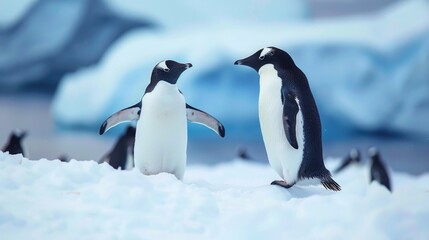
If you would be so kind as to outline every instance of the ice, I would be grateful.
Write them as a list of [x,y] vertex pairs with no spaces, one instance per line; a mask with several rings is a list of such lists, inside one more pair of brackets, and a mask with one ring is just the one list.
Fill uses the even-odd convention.
[[191,28],[195,25],[203,25],[222,24],[226,26],[232,23],[239,22],[243,22],[250,25],[256,22],[279,22],[296,21],[309,18],[311,14],[308,2],[297,0],[276,0],[266,1],[254,0],[246,1],[246,3],[223,0],[207,2],[201,2],[189,0],[185,0],[178,2],[173,2],[166,0],[153,1],[131,0],[107,0],[106,2],[119,13],[137,18],[146,17],[153,20],[166,28],[172,28],[176,27],[183,28]]
[[30,2],[21,0],[17,1],[10,0],[0,3],[0,16],[4,13],[16,9],[28,8],[23,14],[3,29],[0,24],[0,87],[4,90],[10,89],[14,90],[30,86],[42,88],[54,88],[64,74],[97,63],[109,46],[124,33],[134,28],[145,28],[151,25],[147,20],[135,19],[118,15],[108,8],[102,0],[94,0],[90,1],[82,0],[45,0],[32,3],[30,8]]
[[0,29],[9,27],[16,23],[36,1],[37,0],[10,0],[8,1],[0,1]]
[[307,76],[326,127],[323,135],[338,134],[341,130],[327,120],[333,120],[354,129],[369,131],[390,131],[409,134],[424,135],[429,133],[429,127],[426,123],[429,118],[429,83],[427,79],[429,73],[429,23],[429,2],[422,0],[412,0],[399,3],[375,14],[336,19],[299,22],[276,22],[247,25],[230,23],[226,29],[222,24],[206,26],[195,25],[191,28],[178,28],[155,32],[136,31],[127,35],[112,47],[99,65],[67,76],[60,86],[53,105],[53,115],[59,124],[70,127],[83,126],[93,128],[98,128],[106,117],[120,109],[132,105],[139,101],[147,84],[153,66],[161,60],[168,59],[193,63],[194,67],[183,74],[178,83],[189,104],[209,112],[223,122],[226,127],[245,134],[259,134],[258,130],[250,129],[243,126],[257,126],[258,75],[251,70],[232,65],[234,61],[247,56],[263,47],[273,45],[288,51]]
[[[100,165],[93,161],[72,161],[68,163],[44,159],[33,161],[24,158],[20,155],[11,155],[0,152],[0,230],[4,239],[172,239],[330,239],[356,238],[361,239],[426,239],[429,234],[429,230],[426,225],[429,220],[428,191],[429,174],[414,176],[392,172],[393,194],[377,183],[368,184],[367,167],[351,167],[333,178],[342,185],[342,191],[337,193],[325,190],[320,186],[298,186],[288,189],[268,185],[277,175],[268,165],[235,160],[210,167],[194,165],[188,166],[184,182],[178,180],[171,174],[145,176],[135,169],[130,171],[117,171],[105,163]],[[340,162],[332,158],[326,164],[331,170]]]

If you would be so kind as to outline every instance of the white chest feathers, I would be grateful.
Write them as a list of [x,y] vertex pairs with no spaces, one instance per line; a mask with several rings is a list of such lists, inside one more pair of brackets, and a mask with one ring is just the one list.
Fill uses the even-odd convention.
[[173,174],[179,179],[183,179],[186,162],[187,134],[187,125],[185,99],[176,86],[164,81],[159,81],[152,92],[145,94],[142,100],[142,108],[140,118],[137,123],[135,144],[134,151],[134,164],[143,174],[150,175],[166,172]]
[[[277,72],[272,64],[266,64],[260,68],[259,72],[260,78],[259,114],[260,124],[264,142],[268,157],[269,162],[271,166],[287,183],[292,184],[298,180],[298,173],[303,157],[304,140],[303,127],[303,121],[301,109],[298,112],[296,122],[296,136],[298,145],[298,149],[293,148],[289,143],[286,137],[283,125],[283,104],[281,98],[282,81],[280,77],[278,77]],[[299,107],[299,100],[295,99]]]

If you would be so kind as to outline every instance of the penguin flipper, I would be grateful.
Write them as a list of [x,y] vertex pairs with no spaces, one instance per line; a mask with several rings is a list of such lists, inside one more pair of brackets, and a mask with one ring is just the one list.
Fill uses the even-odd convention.
[[282,87],[282,91],[283,111],[283,125],[285,133],[286,136],[288,141],[293,148],[298,149],[298,145],[296,137],[296,117],[299,110],[299,108],[294,96],[290,93],[289,94],[285,88],[286,87]]
[[209,114],[203,111],[186,104],[186,113],[187,119],[191,122],[204,125],[205,126],[211,129],[219,135],[219,136],[224,137],[225,135],[225,129],[223,125],[215,118]]
[[382,185],[386,187],[389,191],[393,191],[392,190],[390,182],[390,179],[387,171],[383,165],[379,165],[377,168],[371,167],[371,183],[372,181],[376,181],[378,182]]
[[115,113],[109,117],[105,120],[100,128],[99,134],[101,135],[113,127],[123,122],[137,120],[139,119],[141,110],[141,102],[127,108],[121,110]]
[[335,174],[340,172],[346,168],[349,164],[351,164],[352,159],[349,157],[348,157],[341,163],[342,164],[333,171]]

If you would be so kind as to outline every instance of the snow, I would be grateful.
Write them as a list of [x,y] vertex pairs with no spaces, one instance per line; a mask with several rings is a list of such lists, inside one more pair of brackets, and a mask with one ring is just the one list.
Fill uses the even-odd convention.
[[[178,83],[189,104],[209,112],[220,120],[227,128],[241,131],[245,134],[259,135],[259,128],[243,128],[243,126],[258,126],[257,101],[259,88],[256,74],[249,69],[242,68],[232,65],[235,60],[248,56],[260,48],[273,45],[288,51],[308,78],[322,117],[322,122],[332,119],[354,129],[370,131],[390,131],[424,136],[429,134],[429,125],[425,123],[429,117],[429,83],[427,79],[429,73],[429,23],[429,3],[424,0],[411,0],[402,2],[374,14],[324,20],[291,21],[269,20],[245,24],[239,21],[229,21],[227,27],[221,22],[217,24],[207,20],[207,24],[168,28],[161,31],[135,31],[125,36],[108,51],[99,65],[68,75],[60,85],[53,104],[53,117],[61,126],[98,128],[106,117],[120,109],[134,104],[139,101],[149,80],[152,68],[160,61],[167,59],[193,63],[194,67],[183,74]],[[341,133],[339,128],[332,129],[328,129],[325,135]]]
[[[176,239],[364,239],[427,239],[429,232],[427,225],[429,218],[429,174],[414,176],[393,172],[393,194],[377,183],[368,184],[366,167],[349,168],[334,178],[342,185],[342,191],[338,193],[328,191],[319,186],[296,186],[288,190],[268,185],[276,176],[273,170],[266,165],[236,160],[214,166],[188,166],[183,183],[170,174],[162,174],[146,177],[136,170],[126,171],[115,170],[107,164],[98,165],[95,161],[72,161],[68,163],[43,159],[34,162],[19,156],[0,152],[0,231],[3,239]],[[333,168],[340,162],[333,159],[327,161],[327,168]]]

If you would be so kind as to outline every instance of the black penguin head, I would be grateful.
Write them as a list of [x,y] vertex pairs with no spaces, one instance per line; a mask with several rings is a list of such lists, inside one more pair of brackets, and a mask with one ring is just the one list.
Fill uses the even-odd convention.
[[382,161],[380,155],[380,151],[375,147],[370,147],[368,150],[368,154],[370,158],[370,161],[372,165],[382,165]]
[[244,59],[238,60],[233,64],[238,65],[243,65],[248,66],[254,69],[258,72],[261,67],[267,64],[273,64],[277,68],[287,68],[295,66],[294,62],[288,53],[278,48],[274,47],[267,47],[262,49],[261,49],[252,55]]
[[10,137],[12,141],[13,140],[16,141],[20,141],[24,138],[26,137],[27,133],[26,131],[23,131],[19,129],[15,129],[12,133]]
[[352,159],[353,162],[357,162],[357,163],[361,162],[361,158],[359,150],[355,148],[351,149],[349,154],[351,159]]
[[70,159],[67,155],[63,154],[59,156],[58,159],[62,162],[70,162]]
[[368,150],[368,154],[372,160],[373,159],[380,157],[379,156],[379,150],[375,147],[370,147]]
[[247,149],[243,147],[239,147],[241,148],[238,148],[237,153],[237,157],[241,159],[248,160],[252,159],[251,158],[248,153]]
[[183,72],[187,69],[193,66],[192,65],[191,63],[182,64],[172,60],[166,60],[157,64],[154,68],[152,72],[151,82],[165,81],[172,84],[176,84],[178,79]]

